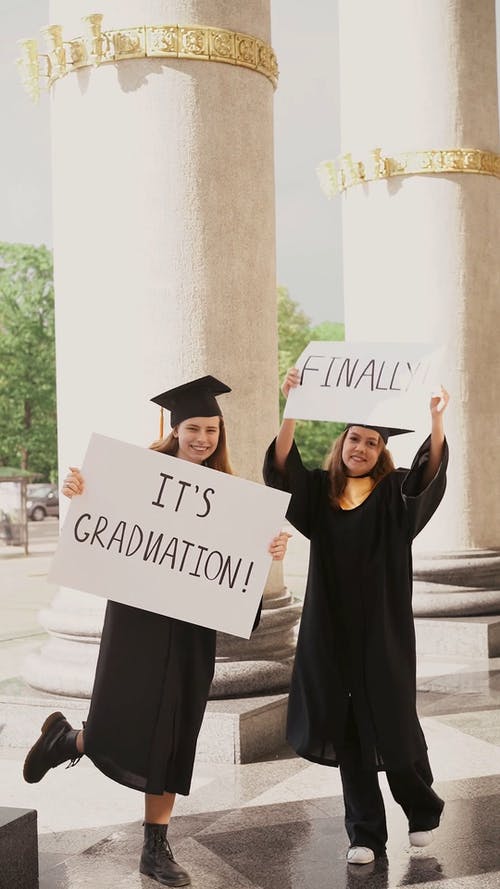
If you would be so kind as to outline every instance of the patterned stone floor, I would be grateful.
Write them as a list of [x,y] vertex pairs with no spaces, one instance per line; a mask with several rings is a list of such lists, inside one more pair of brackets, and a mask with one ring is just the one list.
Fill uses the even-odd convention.
[[[387,857],[367,866],[355,867],[345,864],[346,839],[343,823],[343,806],[338,772],[297,759],[286,747],[274,758],[242,766],[197,763],[191,796],[179,798],[169,834],[177,859],[191,872],[194,889],[241,889],[333,889],[363,885],[372,889],[407,887],[450,889],[489,889],[500,884],[500,661],[475,662],[425,661],[420,663],[419,706],[438,792],[447,801],[444,816],[432,847],[416,852],[409,849],[404,814],[391,798],[383,775],[381,781],[387,810],[389,833]],[[0,782],[3,805],[36,808],[39,816],[40,889],[79,889],[83,887],[129,889],[156,885],[137,871],[142,837],[140,796],[107,780],[85,759],[75,769],[54,769],[39,786],[24,785],[20,774],[24,749],[0,748]]]
[[[190,797],[178,798],[169,836],[177,858],[191,872],[194,889],[349,889],[362,885],[368,889],[403,887],[427,889],[498,889],[500,885],[500,659],[470,660],[435,657],[419,659],[419,709],[436,780],[435,788],[446,802],[443,820],[432,846],[414,853],[409,848],[404,815],[389,795],[384,776],[380,780],[386,804],[389,830],[387,857],[364,867],[347,866],[345,859],[347,844],[343,823],[343,805],[338,771],[301,761],[285,748],[275,757],[242,766],[197,763]],[[75,769],[56,768],[37,786],[23,783],[21,771],[25,748],[2,746],[1,692],[4,685],[6,693],[21,672],[24,658],[40,640],[35,609],[50,599],[51,591],[35,585],[45,572],[44,554],[30,562],[30,576],[23,577],[21,564],[12,562],[8,570],[17,583],[15,598],[11,587],[0,583],[0,613],[6,618],[0,638],[0,805],[38,810],[41,889],[151,889],[158,884],[138,874],[137,866],[142,841],[141,796],[106,779],[85,758]]]

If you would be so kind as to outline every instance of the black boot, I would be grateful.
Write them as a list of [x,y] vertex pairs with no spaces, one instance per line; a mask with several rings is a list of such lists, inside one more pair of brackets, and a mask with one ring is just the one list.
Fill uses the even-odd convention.
[[26,757],[23,770],[24,779],[29,783],[36,783],[40,781],[49,769],[57,766],[64,762],[69,761],[69,765],[73,766],[78,762],[83,754],[79,753],[76,744],[76,739],[79,732],[71,727],[61,712],[54,712],[46,719],[41,729],[41,736],[31,749]]
[[189,875],[174,859],[172,851],[166,836],[168,825],[162,824],[144,823],[144,841],[140,864],[140,872],[153,878],[163,885],[174,887],[181,887],[189,885],[191,881]]

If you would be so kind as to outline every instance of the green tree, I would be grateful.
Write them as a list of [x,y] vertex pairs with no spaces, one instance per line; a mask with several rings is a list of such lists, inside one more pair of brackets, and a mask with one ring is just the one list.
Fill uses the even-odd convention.
[[345,338],[345,328],[343,323],[337,322],[325,321],[311,328],[310,335],[310,340],[331,342],[334,341],[343,341]]
[[[295,301],[291,299],[287,289],[283,287],[278,287],[278,301],[279,371],[280,381],[310,341],[310,320]],[[284,404],[283,397],[280,393],[280,406],[282,411]]]
[[[310,320],[295,301],[291,299],[286,288],[280,287],[278,291],[279,372],[280,385],[287,371],[295,362],[308,343],[313,340],[331,341],[344,339],[344,324],[326,321],[312,328]],[[344,428],[343,424],[318,421],[304,421],[297,421],[295,438],[305,465],[309,468],[321,466],[330,449],[331,444]],[[284,399],[280,391],[280,416],[284,408]]]
[[0,242],[0,464],[18,466],[37,474],[47,480],[55,480],[57,469],[56,394],[53,273],[52,254],[46,247]]

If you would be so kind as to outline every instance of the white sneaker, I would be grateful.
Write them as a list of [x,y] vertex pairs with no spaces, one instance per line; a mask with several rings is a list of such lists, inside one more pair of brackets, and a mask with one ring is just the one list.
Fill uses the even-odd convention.
[[347,861],[348,863],[361,865],[370,863],[374,861],[375,857],[373,850],[367,847],[351,846],[347,853]]
[[429,845],[433,842],[434,838],[433,831],[429,830],[430,831],[425,831],[409,832],[409,838],[410,844],[415,847],[425,847]]

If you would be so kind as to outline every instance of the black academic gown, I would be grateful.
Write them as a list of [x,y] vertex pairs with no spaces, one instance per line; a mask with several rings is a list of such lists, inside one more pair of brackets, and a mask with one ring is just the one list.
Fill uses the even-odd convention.
[[[104,774],[121,784],[148,793],[159,794],[165,791],[189,795],[197,741],[214,672],[216,652],[216,631],[112,601],[107,605],[91,702],[84,735],[86,754]],[[257,627],[260,620],[261,602],[252,629]]]
[[429,455],[430,438],[420,447],[410,470],[395,470],[382,480],[363,503],[352,510],[334,510],[329,503],[328,474],[322,470],[305,470],[295,444],[288,457],[284,476],[274,466],[274,441],[268,450],[264,467],[266,484],[292,492],[287,518],[311,542],[308,578],[290,690],[287,729],[287,740],[299,755],[314,762],[335,766],[349,762],[352,754],[352,715],[356,723],[364,767],[393,770],[405,767],[425,756],[426,744],[416,711],[416,654],[412,605],[412,540],[431,518],[444,493],[446,481],[447,445],[437,475],[423,491],[420,477]]
[[161,794],[165,791],[189,794],[197,740],[214,672],[216,641],[216,631],[111,601],[107,605],[89,714],[85,729],[85,753],[104,774],[123,785],[148,793]]

